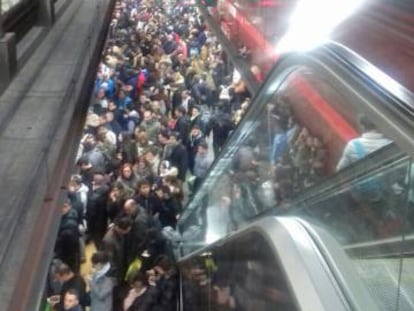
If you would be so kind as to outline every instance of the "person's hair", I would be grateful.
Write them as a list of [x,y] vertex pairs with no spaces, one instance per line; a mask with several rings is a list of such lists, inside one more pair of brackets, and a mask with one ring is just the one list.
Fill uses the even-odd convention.
[[115,181],[113,184],[111,189],[115,189],[115,188],[121,191],[124,191],[125,189],[125,188],[122,182],[118,181]]
[[63,275],[68,274],[72,272],[71,268],[66,263],[62,262],[58,264],[57,265],[55,271],[57,275]]
[[142,272],[136,272],[138,273],[134,274],[130,280],[132,284],[136,282],[140,282],[145,286],[149,285],[148,284],[148,280],[146,275]]
[[80,175],[76,174],[71,176],[71,181],[76,184],[79,185],[82,183],[82,177]]
[[79,291],[73,288],[69,289],[67,292],[66,290],[65,297],[68,294],[76,296],[79,301],[80,297]]
[[122,164],[121,169],[121,175],[122,175],[125,168],[129,168],[131,171],[132,172],[133,172],[132,168],[132,164],[131,164],[127,162],[127,163]]
[[146,151],[145,153],[151,153],[155,156],[157,156],[159,153],[159,148],[156,146],[150,146]]
[[155,261],[155,266],[159,266],[160,267],[165,271],[167,271],[171,269],[172,268],[172,264],[170,259],[165,255],[160,255]]
[[164,130],[159,133],[159,134],[164,138],[168,140],[170,139],[170,132],[168,130]]
[[184,115],[186,114],[186,109],[181,105],[179,106],[174,110],[177,112],[179,112]]
[[102,251],[98,251],[92,255],[91,260],[92,264],[105,264],[109,262],[109,257],[107,253]]
[[79,158],[79,161],[78,159],[77,165],[81,166],[83,165],[87,165],[91,164],[91,163],[88,158],[87,156],[81,156],[83,157]]
[[359,123],[361,127],[362,131],[366,131],[375,130],[377,129],[376,125],[365,115],[360,115],[359,118]]
[[205,141],[203,141],[199,143],[199,147],[201,147],[205,149],[208,149],[208,143]]
[[114,224],[115,226],[122,230],[126,230],[130,228],[132,225],[132,221],[129,217],[125,216],[120,216],[116,218],[115,217]]
[[137,131],[136,134],[136,139],[139,144],[145,143],[146,144],[147,144],[149,140],[147,132],[143,131]]
[[142,186],[146,185],[150,187],[151,187],[151,183],[147,180],[145,179],[140,180],[137,184],[137,189],[139,190]]

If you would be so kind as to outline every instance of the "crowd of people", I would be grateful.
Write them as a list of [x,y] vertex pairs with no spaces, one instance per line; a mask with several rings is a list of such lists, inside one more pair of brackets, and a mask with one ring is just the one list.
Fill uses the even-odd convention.
[[[98,70],[94,91],[77,157],[77,172],[71,176],[68,186],[68,196],[61,210],[62,215],[47,287],[48,304],[53,310],[80,311],[89,307],[91,311],[173,310],[176,306],[177,274],[169,236],[176,230],[177,220],[187,199],[197,191],[214,158],[220,151],[230,133],[245,113],[249,104],[249,94],[240,77],[232,78],[233,69],[216,38],[209,32],[202,18],[194,7],[161,0],[117,0],[100,66]],[[92,242],[97,249],[90,259],[93,269],[88,277],[79,275],[81,264],[86,261],[85,246]]]

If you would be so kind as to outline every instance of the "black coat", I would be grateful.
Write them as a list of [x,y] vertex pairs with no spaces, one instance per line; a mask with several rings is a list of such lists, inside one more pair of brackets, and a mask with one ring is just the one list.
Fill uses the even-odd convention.
[[153,308],[156,302],[157,292],[156,288],[149,286],[144,294],[136,298],[131,306],[128,310],[129,311],[151,311]]
[[177,120],[176,125],[175,123],[174,131],[179,133],[179,138],[181,142],[185,145],[187,143],[190,130],[191,123],[189,118],[187,117],[189,116],[183,116],[178,119]]
[[177,168],[178,170],[178,178],[183,181],[185,180],[188,167],[188,153],[186,148],[183,144],[179,143],[172,149],[172,151],[170,155],[169,155],[167,159],[171,164],[172,166]]
[[154,310],[159,311],[169,311],[175,310],[176,306],[175,301],[178,287],[177,276],[173,271],[169,271],[166,275],[162,276],[162,277],[158,282],[157,287],[159,291],[159,295]]
[[220,114],[215,116],[212,123],[213,133],[213,142],[218,146],[222,147],[226,141],[230,133],[233,129],[233,124],[229,116],[225,114]]
[[126,248],[125,237],[116,232],[112,227],[105,235],[104,240],[103,238],[101,248],[100,250],[104,251],[109,255],[111,264],[111,269],[109,273],[110,276],[115,278],[118,282],[122,282],[125,276],[126,271],[127,267],[126,252]]
[[90,234],[92,238],[95,242],[100,242],[104,235],[106,231],[107,227],[107,218],[108,220],[107,211],[107,198],[109,190],[109,186],[104,185],[94,190],[93,190],[88,199],[87,209],[87,213],[88,229]]
[[151,225],[149,216],[143,208],[139,206],[139,211],[135,216],[133,220],[133,224],[130,232],[126,236],[126,252],[127,262],[129,263],[133,260],[144,251],[145,245],[144,245],[146,233],[148,229],[149,229]]

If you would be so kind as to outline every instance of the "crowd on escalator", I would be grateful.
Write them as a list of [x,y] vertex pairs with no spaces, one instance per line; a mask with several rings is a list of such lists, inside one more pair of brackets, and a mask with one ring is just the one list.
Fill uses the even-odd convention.
[[[235,74],[220,44],[208,30],[202,18],[194,7],[168,1],[146,0],[117,0],[102,58],[98,71],[93,96],[76,160],[76,172],[69,178],[67,199],[60,210],[62,214],[47,286],[48,307],[54,310],[79,311],[88,308],[92,311],[174,310],[176,306],[177,276],[171,245],[180,238],[176,228],[178,218],[186,201],[197,191],[214,159],[223,147],[228,136],[244,115],[249,104],[249,94],[241,78]],[[91,257],[92,271],[88,276],[80,274],[82,263],[88,260],[85,250],[92,243],[96,250]]]
[[[391,172],[362,172],[353,168],[361,159],[372,165],[373,159],[381,159],[380,154],[393,142],[384,135],[365,113],[355,117],[355,126],[361,134],[341,145],[335,141],[337,154],[332,153],[332,136],[328,147],[329,134],[322,138],[320,133],[303,122],[295,114],[294,107],[309,104],[304,100],[299,101],[297,96],[276,96],[266,105],[262,105],[253,120],[254,127],[246,128],[243,139],[239,139],[232,159],[211,175],[214,182],[209,182],[206,196],[192,202],[192,207],[200,212],[187,219],[185,230],[193,236],[193,241],[202,241],[207,244],[211,243],[248,223],[257,216],[268,213],[283,214],[308,213],[305,207],[312,211],[312,217],[320,223],[329,224],[330,229],[336,233],[341,240],[350,243],[354,241],[363,241],[394,236],[401,228],[403,223],[395,207],[403,204],[405,181],[407,174],[403,168]],[[332,177],[336,179],[337,187],[324,192],[312,191],[312,186],[317,186],[324,182],[325,190],[329,186],[327,181]],[[311,201],[299,201],[301,195],[313,196]],[[340,174],[341,179],[334,176]],[[343,223],[352,224],[348,226]]]

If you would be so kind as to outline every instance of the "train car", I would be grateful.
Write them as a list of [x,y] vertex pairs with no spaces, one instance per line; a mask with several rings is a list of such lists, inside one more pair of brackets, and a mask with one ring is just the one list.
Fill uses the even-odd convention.
[[[411,63],[414,59],[414,8],[403,1],[348,1],[344,3],[336,4],[331,1],[265,0],[218,0],[215,10],[210,11],[230,41],[239,47],[246,47],[250,52],[249,64],[259,66],[266,75],[282,56],[289,52],[305,51],[323,43],[330,42],[341,53],[345,53],[347,60],[353,62],[375,80],[402,89],[414,90],[414,67]],[[324,87],[321,82],[309,81],[303,77],[297,83],[294,91],[301,99],[302,105],[291,106],[298,122],[326,145],[331,156],[328,170],[332,170],[347,142],[361,133],[358,127],[358,113],[338,108],[336,100],[329,88]]]

